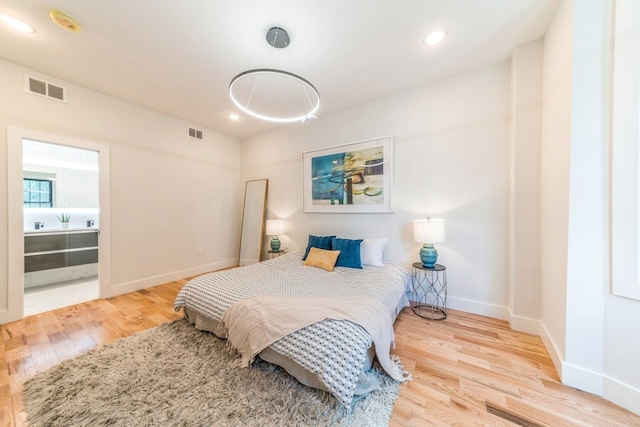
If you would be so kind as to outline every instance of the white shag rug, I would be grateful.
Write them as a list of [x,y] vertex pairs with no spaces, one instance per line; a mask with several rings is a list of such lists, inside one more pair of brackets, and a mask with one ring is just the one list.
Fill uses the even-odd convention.
[[362,426],[388,426],[392,407],[399,394],[400,384],[385,375],[376,371],[382,388],[354,403],[349,412],[327,393],[304,386],[280,368],[257,359],[249,369],[227,367],[231,357],[226,348],[226,342],[209,333],[196,330],[188,321],[181,319],[116,341],[61,363],[27,381],[24,386],[24,403],[30,427],[79,426]]

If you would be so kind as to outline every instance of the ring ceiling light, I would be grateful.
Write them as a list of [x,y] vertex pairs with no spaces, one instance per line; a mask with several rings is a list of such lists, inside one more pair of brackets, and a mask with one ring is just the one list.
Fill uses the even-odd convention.
[[[313,117],[320,105],[320,95],[316,88],[307,80],[293,73],[276,69],[262,68],[245,71],[239,74],[232,79],[229,86],[229,94],[231,99],[240,110],[256,118],[268,121],[284,123],[300,121],[304,122]],[[267,41],[272,47],[280,49],[289,46],[290,39],[286,31],[275,26],[268,31],[266,37]]]

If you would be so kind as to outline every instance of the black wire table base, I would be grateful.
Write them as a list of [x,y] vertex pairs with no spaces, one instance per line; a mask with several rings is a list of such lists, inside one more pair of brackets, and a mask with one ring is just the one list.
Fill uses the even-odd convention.
[[[447,318],[446,312],[440,308],[431,305],[419,304],[420,305],[413,306],[412,309],[413,312],[420,317],[431,320],[443,320]],[[423,311],[426,314],[422,314]]]
[[431,320],[443,320],[447,318],[446,309],[447,292],[446,271],[446,267],[436,263],[434,267],[426,267],[420,262],[413,264],[412,291],[412,300],[415,304],[412,308],[413,313],[420,317]]

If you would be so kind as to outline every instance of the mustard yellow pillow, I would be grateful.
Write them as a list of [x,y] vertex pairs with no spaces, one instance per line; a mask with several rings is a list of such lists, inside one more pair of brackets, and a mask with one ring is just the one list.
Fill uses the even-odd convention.
[[306,259],[304,263],[305,266],[312,266],[320,268],[330,272],[332,272],[336,263],[338,257],[341,251],[335,251],[319,249],[315,247],[310,248],[310,249]]

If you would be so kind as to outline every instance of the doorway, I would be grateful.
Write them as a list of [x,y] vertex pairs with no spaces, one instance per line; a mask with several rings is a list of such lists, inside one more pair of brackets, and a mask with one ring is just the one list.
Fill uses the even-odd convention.
[[28,316],[99,298],[99,176],[98,152],[94,151],[22,138],[23,180],[23,223],[25,240],[24,259],[24,315]]
[[19,320],[24,316],[102,297],[110,286],[109,167],[109,151],[106,145],[26,129],[8,128],[8,156],[9,276],[7,321]]

